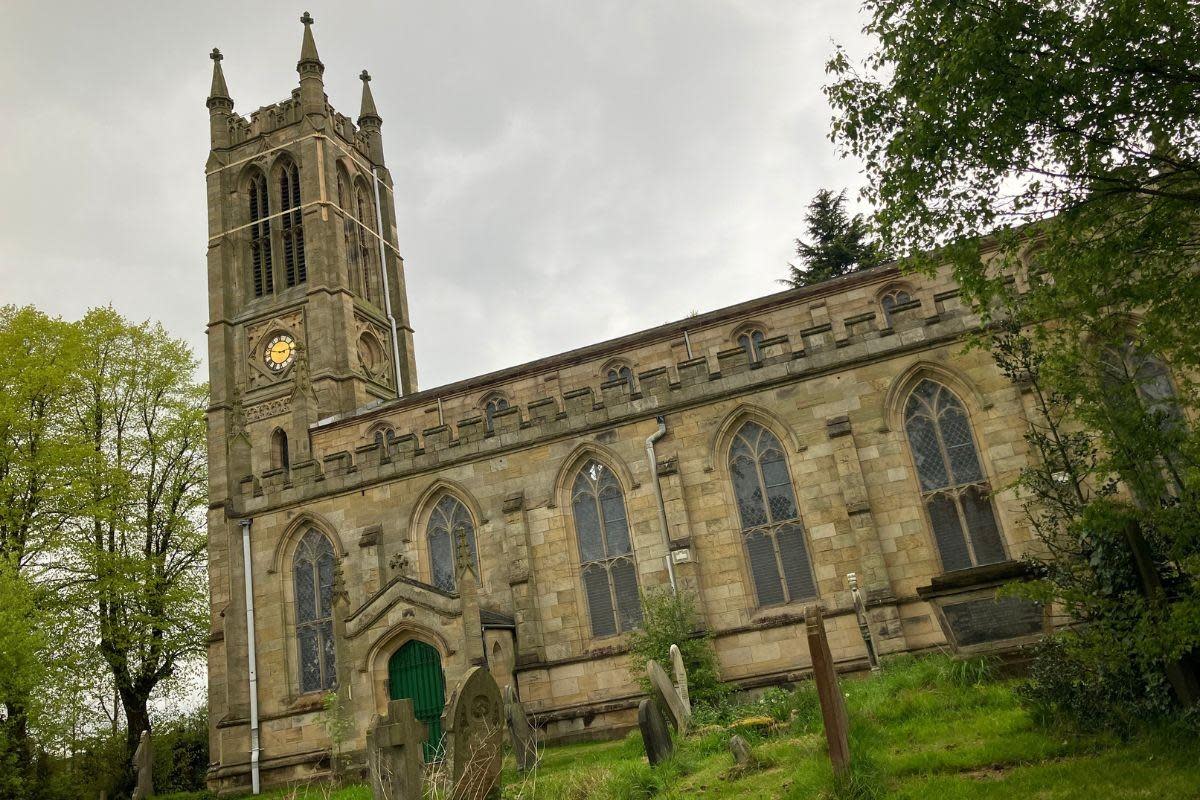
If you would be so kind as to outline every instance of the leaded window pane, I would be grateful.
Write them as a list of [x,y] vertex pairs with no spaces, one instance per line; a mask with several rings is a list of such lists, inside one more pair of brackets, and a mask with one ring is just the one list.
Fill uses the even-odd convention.
[[320,625],[319,629],[322,646],[323,668],[323,688],[328,689],[336,686],[335,653],[335,644],[332,627],[332,620],[328,620]]
[[316,691],[322,688],[321,679],[320,650],[318,640],[318,628],[310,626],[305,626],[298,631],[300,664],[301,670],[301,692],[308,692]]
[[472,565],[478,574],[479,566],[477,548],[472,519],[464,504],[454,496],[444,494],[435,505],[427,525],[427,538],[430,554],[432,584],[447,592],[454,592],[456,588],[456,565],[457,537],[461,534],[466,540]]
[[453,550],[449,532],[444,529],[436,529],[429,532],[428,538],[432,570],[432,581],[433,585],[444,591],[453,592],[455,588],[455,578]]
[[[922,492],[947,487],[950,483],[949,475],[939,447],[933,419],[923,414],[916,414],[909,417],[906,423],[906,429]],[[911,407],[915,401],[915,398],[909,402]]]
[[959,497],[974,551],[976,563],[981,565],[1003,561],[1006,557],[1002,540],[996,520],[992,502],[983,488],[978,486],[973,486],[967,488]]
[[591,493],[576,498],[573,504],[574,517],[580,553],[581,562],[586,563],[603,559],[605,554],[600,524],[599,510]]
[[948,571],[969,568],[972,564],[971,559],[963,533],[956,503],[952,497],[940,492],[927,498],[926,503],[936,542],[941,556],[944,569]]
[[776,534],[776,539],[788,595],[791,601],[816,596],[816,588],[806,548],[803,529],[800,525],[787,524],[780,526]]
[[638,627],[642,621],[642,614],[635,566],[632,560],[628,558],[617,559],[612,565],[611,570],[621,627],[623,632]]
[[779,573],[773,537],[765,531],[757,531],[745,536],[746,549],[759,606],[766,606],[784,603],[785,599]]
[[739,458],[730,464],[736,501],[744,530],[768,523],[768,518],[764,505],[762,491],[754,462],[746,458]]
[[943,407],[939,423],[949,462],[957,485],[977,482],[983,479],[968,421],[964,411],[956,399],[943,389],[941,400]]
[[617,632],[613,608],[609,573],[601,563],[584,566],[582,576],[593,636],[598,637],[610,636]]
[[294,571],[294,578],[296,598],[296,610],[297,622],[308,622],[317,618],[316,599],[316,585],[314,579],[314,565],[307,560],[297,561]]
[[607,547],[607,553],[609,557],[631,553],[631,545],[627,521],[624,515],[624,506],[622,498],[618,496],[605,498],[601,502],[601,507]]
[[320,609],[320,616],[325,618],[332,616],[332,600],[334,577],[334,562],[332,553],[324,553],[319,558],[317,564],[318,570]]

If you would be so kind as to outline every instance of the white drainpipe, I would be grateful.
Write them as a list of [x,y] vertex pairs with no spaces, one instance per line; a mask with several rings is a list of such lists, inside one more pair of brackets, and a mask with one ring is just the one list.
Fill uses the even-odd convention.
[[655,443],[663,437],[667,431],[664,416],[657,416],[658,430],[647,438],[645,444],[650,472],[650,476],[656,499],[660,525],[667,551],[665,559],[671,589],[673,594],[677,593],[676,582],[670,545],[670,538],[665,509],[665,505],[657,470],[657,460],[655,450]]
[[260,743],[257,685],[254,602],[250,540],[251,518],[241,520],[243,539],[247,641],[249,682],[250,718],[250,755],[252,786],[252,793],[257,796],[260,792],[260,773],[259,769]]
[[385,313],[391,327],[395,385],[397,397],[402,396],[401,371],[401,362],[398,337],[398,327],[392,309],[384,249],[387,243],[383,236],[383,225],[380,186],[381,180],[378,174],[378,167],[373,167],[373,182],[375,206],[379,240],[378,247],[384,299]]

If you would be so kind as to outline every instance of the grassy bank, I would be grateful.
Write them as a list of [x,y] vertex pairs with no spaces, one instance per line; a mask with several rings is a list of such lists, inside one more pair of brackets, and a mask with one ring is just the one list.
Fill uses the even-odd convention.
[[[1200,798],[1200,741],[1195,732],[1165,724],[1122,740],[1103,734],[1078,734],[1038,724],[1016,699],[1014,681],[997,681],[943,657],[894,661],[881,675],[843,682],[852,729],[855,776],[850,785],[836,786],[828,764],[816,700],[809,686],[790,692],[771,692],[759,703],[701,716],[702,727],[679,745],[673,761],[652,769],[646,763],[637,731],[620,740],[545,748],[538,770],[529,776],[518,776],[510,760],[506,761],[504,798],[527,800],[631,800],[635,798],[851,798],[1023,799]],[[729,723],[750,715],[771,718],[743,731],[761,765],[744,773],[736,771],[727,749]],[[356,785],[335,791],[316,786],[294,793],[298,799],[370,800],[369,789]],[[284,800],[292,793],[275,793],[270,798]]]

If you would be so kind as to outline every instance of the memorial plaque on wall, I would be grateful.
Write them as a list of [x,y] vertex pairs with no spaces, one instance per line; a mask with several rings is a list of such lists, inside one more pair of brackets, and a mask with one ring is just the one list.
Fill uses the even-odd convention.
[[943,604],[942,612],[958,646],[969,646],[982,643],[1033,636],[1042,632],[1044,619],[1043,606],[1038,602],[1012,597],[1001,598],[985,597]]

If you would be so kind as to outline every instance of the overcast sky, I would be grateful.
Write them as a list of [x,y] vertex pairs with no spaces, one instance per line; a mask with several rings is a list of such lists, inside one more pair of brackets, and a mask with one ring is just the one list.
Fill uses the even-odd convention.
[[370,70],[395,185],[421,386],[428,388],[776,291],[801,230],[804,207],[819,188],[859,187],[859,165],[838,159],[828,138],[830,112],[820,88],[834,41],[863,51],[859,6],[846,0],[791,2],[380,2],[332,3],[32,2],[8,0],[0,30],[0,76],[5,122],[0,134],[0,303],[28,303],[74,319],[90,306],[111,303],[128,317],[158,319],[203,354],[206,316],[204,165],[208,148],[206,98],[212,73],[208,50],[218,45],[236,110],[242,114],[287,97],[297,81],[301,10],[310,10],[331,104],[356,119],[362,68]]

